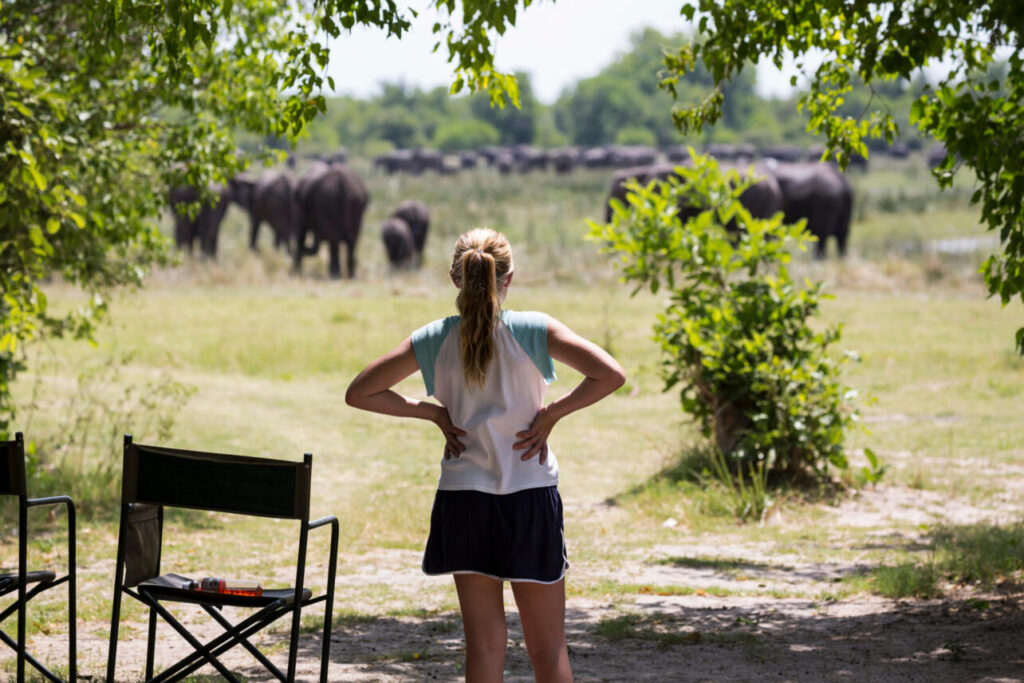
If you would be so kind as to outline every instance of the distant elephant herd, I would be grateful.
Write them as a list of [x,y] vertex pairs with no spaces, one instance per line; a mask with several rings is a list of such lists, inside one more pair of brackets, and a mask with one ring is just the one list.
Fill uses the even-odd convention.
[[[431,172],[448,176],[484,165],[494,168],[501,174],[522,173],[551,170],[558,174],[568,174],[579,168],[590,169],[617,169],[650,165],[662,159],[669,162],[682,162],[689,159],[688,149],[682,145],[672,145],[660,149],[652,146],[611,144],[591,147],[566,146],[549,149],[542,149],[524,144],[501,146],[486,146],[478,150],[466,150],[447,153],[434,149],[397,149],[376,156],[373,160],[374,167],[389,175],[401,173],[415,175]],[[709,145],[705,151],[719,160],[730,161],[741,159],[772,158],[782,162],[810,161],[821,157],[822,148],[807,148],[796,145],[774,145],[758,149],[748,144],[716,144]],[[893,157],[904,158],[911,152],[904,143],[896,143],[885,152]],[[855,155],[850,164],[858,169],[866,167],[867,159]]]
[[[374,167],[389,175],[401,173],[417,175],[430,171],[443,175],[451,175],[483,165],[492,167],[504,176],[513,172],[526,173],[550,169],[559,174],[569,173],[576,168],[618,168],[653,163],[659,158],[659,150],[653,147],[642,146],[609,145],[586,149],[571,147],[543,149],[521,144],[506,146],[486,146],[479,150],[466,150],[450,153],[429,149],[398,149],[376,156],[373,161]],[[679,161],[686,157],[686,149],[680,148]]]
[[[230,202],[236,203],[248,212],[250,217],[249,247],[257,251],[260,228],[265,221],[271,228],[275,247],[288,252],[293,259],[293,272],[300,273],[303,256],[318,255],[322,242],[328,244],[330,278],[341,278],[340,247],[345,244],[346,276],[354,277],[356,269],[355,252],[370,194],[364,181],[350,168],[336,159],[332,162],[317,161],[298,176],[286,168],[264,170],[259,176],[243,174],[231,179],[227,185],[211,185],[208,190],[213,199],[203,204],[198,212],[190,211],[202,195],[196,188],[182,185],[171,190],[170,202],[175,218],[175,239],[178,247],[191,253],[197,240],[203,256],[216,258],[218,229]],[[420,264],[430,222],[430,211],[422,201],[408,200],[399,204],[384,223],[382,237],[389,260],[394,267],[410,267]]]
[[[740,203],[756,218],[767,218],[781,211],[787,224],[806,219],[806,230],[816,237],[815,255],[818,259],[825,257],[828,238],[835,238],[840,257],[846,254],[852,216],[853,192],[849,181],[834,163],[804,162],[783,162],[770,159],[757,163],[754,167],[755,180],[740,196]],[[627,184],[632,179],[644,184],[656,179],[664,180],[675,173],[676,163],[666,162],[645,166],[623,169],[614,173],[609,189],[605,220],[611,221],[613,213],[611,199],[624,200],[627,193]],[[681,201],[680,211],[683,219],[694,210]],[[736,166],[743,173],[749,164]]]
[[[268,169],[258,175],[240,174],[225,185],[210,185],[206,197],[213,197],[198,212],[186,210],[204,195],[196,188],[181,185],[170,192],[170,202],[175,218],[175,239],[179,248],[192,252],[196,241],[203,256],[216,257],[219,227],[231,201],[250,213],[249,248],[256,250],[260,226],[265,222],[272,228],[274,246],[291,254],[294,272],[301,272],[302,257],[316,255],[325,241],[329,250],[329,276],[341,278],[340,247],[345,244],[347,277],[355,276],[355,250],[370,195],[365,182],[346,164],[347,154],[342,149],[330,156],[319,156],[299,175],[288,168]],[[854,200],[850,183],[834,164],[816,162],[822,151],[793,146],[775,146],[758,150],[749,145],[711,145],[705,150],[724,164],[746,169],[753,159],[758,180],[739,199],[754,217],[768,217],[781,210],[787,222],[807,220],[807,230],[817,238],[816,257],[824,257],[828,239],[835,239],[840,256],[846,253]],[[613,174],[605,205],[605,220],[611,219],[610,199],[624,199],[629,178],[644,183],[669,177],[677,165],[689,162],[688,151],[680,145],[661,149],[644,146],[609,145],[583,149],[571,147],[541,150],[523,144],[447,154],[432,149],[395,150],[374,158],[373,165],[386,174],[435,172],[444,175],[486,164],[504,174],[548,169],[565,174],[577,167],[611,169]],[[420,200],[406,200],[393,209],[381,227],[381,237],[389,262],[396,268],[421,266],[430,220],[430,209]],[[945,155],[944,148],[928,154],[928,165],[935,166]],[[896,157],[906,157],[908,150],[897,144],[887,152]],[[854,158],[851,167],[866,166],[866,159]]]

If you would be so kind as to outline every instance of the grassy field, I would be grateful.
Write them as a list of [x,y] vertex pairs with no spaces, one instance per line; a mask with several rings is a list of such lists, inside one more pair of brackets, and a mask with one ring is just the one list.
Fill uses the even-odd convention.
[[[847,262],[798,260],[798,272],[828,282],[835,298],[826,303],[822,323],[844,322],[843,349],[857,350],[862,362],[848,366],[845,382],[862,393],[864,430],[849,434],[849,450],[857,468],[869,447],[888,465],[883,486],[919,496],[920,515],[885,521],[884,532],[917,536],[921,543],[866,543],[880,527],[835,516],[845,497],[821,499],[795,491],[776,491],[768,524],[738,526],[717,497],[677,471],[700,440],[672,394],[662,394],[658,352],[650,339],[660,300],[646,294],[631,297],[605,256],[583,238],[586,219],[599,216],[607,173],[502,179],[488,170],[448,179],[369,177],[373,198],[359,250],[360,272],[356,281],[329,282],[323,262],[307,262],[304,278],[290,277],[285,256],[247,253],[245,221],[236,207],[229,211],[219,263],[190,262],[153,275],[144,291],[118,294],[95,346],[65,341],[36,344],[15,390],[22,408],[17,426],[45,452],[72,431],[80,436],[63,461],[47,460],[40,480],[90,501],[80,527],[80,616],[84,629],[102,639],[108,626],[122,434],[129,430],[140,443],[288,458],[314,453],[314,516],[336,514],[343,529],[339,615],[449,614],[456,602],[448,581],[409,584],[366,576],[367,567],[396,564],[415,575],[438,471],[439,442],[433,426],[353,411],[342,402],[346,385],[360,368],[423,323],[451,312],[455,293],[445,275],[452,237],[471,225],[488,224],[508,232],[516,251],[517,277],[506,307],[544,310],[610,350],[627,370],[628,382],[618,393],[559,425],[551,440],[560,460],[573,572],[569,586],[571,597],[625,603],[643,589],[678,594],[713,589],[700,584],[640,585],[616,569],[685,538],[697,545],[755,547],[811,560],[854,561],[879,570],[854,574],[829,589],[833,596],[873,593],[933,595],[951,580],[942,555],[1004,556],[1024,504],[1024,435],[1024,362],[1012,353],[1013,331],[1024,322],[1024,309],[987,300],[976,272],[984,251],[943,250],[940,241],[985,238],[960,189],[940,196],[923,170],[898,165],[852,179],[864,204],[858,211]],[[278,527],[193,515],[173,518],[172,526],[186,536],[165,554],[165,571],[277,579],[294,549],[277,543]],[[423,197],[435,211],[424,270],[396,275],[387,270],[377,227],[389,208],[405,197]],[[37,637],[62,630],[59,599],[36,606],[31,627]],[[49,531],[32,546],[36,558],[60,559],[63,540],[56,524],[37,519]],[[973,536],[927,516],[928,509],[961,506]],[[770,597],[803,596],[805,588],[751,585],[731,591]],[[728,572],[730,559],[712,553],[677,560]],[[52,306],[75,306],[80,294],[56,284],[49,293]],[[1016,561],[986,576],[989,583],[1017,578],[1024,561],[1017,550]],[[326,544],[320,538],[311,552],[313,582],[322,582]],[[1001,528],[981,525],[975,512],[1003,509],[1009,518]],[[568,391],[578,377],[562,365],[550,395]],[[141,612],[128,610],[128,638],[141,636]],[[9,526],[1,549],[9,565],[17,544]],[[424,395],[418,375],[402,384],[403,392]]]

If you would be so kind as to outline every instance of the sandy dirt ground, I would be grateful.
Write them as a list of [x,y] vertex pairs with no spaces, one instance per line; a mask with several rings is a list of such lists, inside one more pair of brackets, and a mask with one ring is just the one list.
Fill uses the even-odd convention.
[[[811,562],[756,547],[708,546],[680,534],[680,543],[656,546],[615,568],[572,567],[569,582],[598,570],[621,584],[701,588],[692,594],[659,594],[657,588],[611,602],[570,597],[567,607],[568,644],[576,681],[596,681],[1024,681],[1024,595],[1017,590],[985,594],[952,590],[943,600],[895,600],[866,596],[836,600],[822,597],[839,577],[861,569],[856,562]],[[461,681],[464,652],[458,613],[445,610],[423,617],[362,616],[344,619],[332,629],[330,681]],[[868,527],[883,529],[887,523],[938,505],[929,518],[945,514],[962,521],[997,520],[1003,515],[1019,516],[1019,511],[988,511],[929,499],[930,494],[910,489],[889,488],[848,500],[833,512]],[[414,594],[440,579],[422,576],[417,551],[384,550],[358,559],[360,570],[339,576],[339,590],[372,584]],[[531,669],[512,595],[506,590],[509,638],[505,680],[532,681]],[[83,680],[102,680],[107,651],[105,624],[85,627],[79,648]],[[144,664],[143,631],[129,627],[122,637],[118,661],[118,681],[140,680]],[[316,634],[304,634],[299,657],[299,681],[316,681],[321,641]],[[252,681],[269,680],[246,653],[237,649],[224,659],[240,676]],[[672,563],[670,557],[736,557],[727,571],[697,563]],[[187,650],[181,640],[170,636],[161,641],[157,661],[169,661]],[[59,659],[67,642],[55,637],[35,641],[42,655]],[[286,636],[278,632],[261,640],[279,663],[286,646]],[[365,605],[348,602],[337,606],[358,614],[381,614],[380,604],[368,597]],[[736,596],[752,586],[781,595],[814,595],[818,598]],[[601,624],[626,624],[629,637],[611,637]],[[212,674],[194,680],[221,680]],[[209,637],[217,630],[200,629]]]

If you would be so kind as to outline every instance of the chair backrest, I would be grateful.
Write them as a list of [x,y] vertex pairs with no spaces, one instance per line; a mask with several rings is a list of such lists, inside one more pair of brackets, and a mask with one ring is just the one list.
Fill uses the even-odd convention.
[[126,437],[122,489],[122,502],[218,511],[257,516],[308,521],[312,455],[307,453],[302,461],[289,461],[234,455],[191,451],[136,444]]
[[164,506],[197,509],[308,522],[312,456],[308,452],[301,461],[288,461],[237,455],[192,451],[138,444],[125,436],[122,482],[122,524],[119,560],[124,562],[124,585],[130,587],[159,574]]
[[24,441],[22,433],[18,432],[13,440],[0,443],[0,495],[16,495],[22,497],[27,496],[27,490],[25,466]]

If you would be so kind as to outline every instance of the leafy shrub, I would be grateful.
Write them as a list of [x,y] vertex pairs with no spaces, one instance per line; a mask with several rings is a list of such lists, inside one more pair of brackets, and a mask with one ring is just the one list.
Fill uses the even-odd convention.
[[[634,294],[645,286],[655,293],[666,287],[669,301],[653,329],[664,354],[663,371],[666,391],[678,387],[682,408],[698,421],[706,438],[712,439],[735,471],[755,474],[764,470],[785,472],[789,478],[831,478],[830,468],[849,468],[843,445],[845,431],[857,417],[852,402],[856,393],[844,390],[839,379],[839,362],[828,351],[840,337],[839,325],[817,330],[810,325],[824,295],[821,282],[796,285],[787,268],[793,250],[805,251],[813,239],[801,224],[784,226],[781,215],[755,220],[737,199],[748,184],[736,171],[723,172],[712,158],[694,155],[693,168],[678,168],[675,176],[643,186],[633,182],[625,203],[613,199],[614,215],[611,225],[591,224],[590,237],[603,243],[605,252],[619,254],[624,281],[637,283]],[[725,229],[732,220],[739,229],[733,233]]]
[[497,145],[500,139],[499,131],[491,125],[483,121],[471,119],[446,122],[437,128],[434,135],[434,146],[445,151],[450,151],[478,149],[488,145]]
[[616,133],[615,142],[622,145],[640,145],[653,146],[657,144],[657,139],[654,133],[649,129],[638,127],[628,127],[620,130]]
[[120,493],[122,439],[124,434],[133,433],[157,441],[166,441],[171,435],[177,416],[194,389],[164,373],[139,384],[127,383],[120,370],[130,362],[130,353],[111,356],[84,368],[77,375],[75,388],[54,387],[55,396],[50,396],[43,375],[37,375],[31,399],[24,409],[28,487],[34,496],[70,494],[81,515],[103,517],[116,512]]
[[422,138],[421,121],[411,112],[399,109],[384,109],[368,128],[368,137],[390,141],[396,148],[409,148],[417,146],[421,143]]

